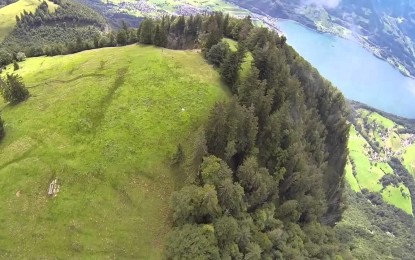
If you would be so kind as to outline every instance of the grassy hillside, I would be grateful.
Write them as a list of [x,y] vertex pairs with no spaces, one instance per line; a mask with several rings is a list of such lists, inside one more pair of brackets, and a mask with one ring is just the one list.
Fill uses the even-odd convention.
[[394,158],[398,159],[408,172],[412,169],[409,165],[415,161],[415,154],[411,153],[414,146],[415,136],[412,129],[412,124],[407,120],[388,118],[357,104],[353,104],[353,116],[351,120],[353,125],[350,131],[349,146],[349,158],[346,168],[346,179],[349,185],[347,191],[348,207],[344,213],[342,221],[335,226],[336,233],[342,244],[349,248],[353,256],[359,259],[413,259],[413,252],[415,237],[415,229],[413,215],[414,183],[413,176],[402,174],[402,169],[392,162]]
[[29,12],[32,11],[32,12],[36,10],[37,6],[40,5],[41,1],[37,0],[19,0],[19,1],[1,8],[0,9],[0,42],[11,32],[16,23],[15,17],[21,13],[25,10]]
[[[21,14],[25,10],[28,12],[34,12],[36,9],[42,2],[41,0],[20,0],[16,2],[6,6],[0,9],[0,42],[12,31],[16,23],[15,17]],[[48,4],[51,11],[54,11],[57,7],[57,5],[50,1],[45,0]]]
[[358,191],[365,189],[371,192],[380,193],[386,202],[399,208],[410,214],[413,212],[411,199],[411,194],[407,186],[403,183],[399,181],[395,184],[382,185],[381,179],[386,175],[397,176],[396,170],[392,168],[389,161],[392,157],[398,158],[406,168],[407,171],[413,173],[413,167],[415,160],[415,134],[410,133],[405,127],[377,113],[362,108],[356,110],[354,126],[351,129],[349,143],[349,156],[350,160],[347,166],[347,180],[353,190]]
[[[95,258],[112,257],[142,259],[160,259],[165,235],[170,228],[168,204],[177,176],[170,170],[169,161],[179,143],[183,143],[187,151],[191,145],[194,130],[205,121],[213,104],[225,96],[217,73],[205,63],[201,55],[193,52],[163,50],[152,47],[128,46],[127,47],[100,49],[67,56],[31,58],[22,63],[19,72],[29,87],[32,96],[28,101],[13,107],[2,104],[2,116],[5,121],[6,135],[0,146],[0,258],[26,258],[35,255],[41,258]],[[56,178],[61,186],[60,191],[56,197],[47,196],[49,184]]]

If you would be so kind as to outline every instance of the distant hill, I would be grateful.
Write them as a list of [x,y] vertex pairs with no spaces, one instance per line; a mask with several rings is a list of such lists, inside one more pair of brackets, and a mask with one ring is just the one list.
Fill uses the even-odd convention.
[[51,1],[29,0],[20,0],[16,2],[0,9],[0,67],[8,64],[16,57],[16,53],[21,52],[30,57],[43,55],[72,53],[93,47],[93,40],[102,34],[107,28],[107,22],[102,16],[88,7],[69,0],[55,0]]
[[17,1],[15,0],[0,0],[0,7],[2,7],[13,3]]
[[0,5],[0,42],[11,32],[16,24],[16,20],[15,17],[21,14],[26,10],[27,12],[31,12],[35,11],[37,7],[41,4],[41,1],[35,0],[22,0],[10,3],[9,5]]
[[350,133],[349,146],[349,161],[346,167],[347,171],[347,178],[353,190],[360,192],[364,190],[371,192],[380,193],[385,201],[401,209],[412,216],[415,211],[415,184],[414,180],[415,172],[415,132],[408,121],[407,125],[403,125],[396,122],[373,111],[360,107],[355,103],[355,109],[351,119],[353,126]]
[[342,221],[336,225],[336,233],[341,242],[349,247],[353,256],[359,259],[412,259],[415,245],[415,224],[413,216],[415,209],[415,124],[413,120],[409,120],[386,114],[356,102],[351,102],[352,113],[350,117],[352,124],[349,140],[349,155],[346,167],[346,178],[349,187],[347,193],[349,204],[348,209],[344,212]]
[[[29,100],[16,106],[6,105],[0,101],[1,116],[4,120],[6,136],[0,144],[0,226],[0,258],[104,258],[110,256],[124,258],[161,259],[165,235],[170,230],[169,211],[170,194],[181,180],[170,167],[170,159],[180,142],[190,154],[194,131],[206,121],[212,106],[225,96],[219,76],[198,53],[191,51],[174,51],[152,47],[129,46],[95,50],[64,56],[31,58],[20,64],[19,75],[23,76],[31,94]],[[55,198],[48,196],[48,186],[54,178],[58,180],[60,191]]]

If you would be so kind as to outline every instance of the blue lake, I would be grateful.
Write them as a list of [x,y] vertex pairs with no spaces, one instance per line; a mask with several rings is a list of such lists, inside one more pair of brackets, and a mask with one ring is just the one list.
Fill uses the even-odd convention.
[[370,52],[354,41],[345,39],[328,34],[323,34],[307,28],[293,21],[280,21],[278,25],[287,37],[289,43],[325,77],[341,90],[348,99],[358,101],[389,113],[409,118],[415,118],[415,80],[404,76],[387,62],[379,59]]

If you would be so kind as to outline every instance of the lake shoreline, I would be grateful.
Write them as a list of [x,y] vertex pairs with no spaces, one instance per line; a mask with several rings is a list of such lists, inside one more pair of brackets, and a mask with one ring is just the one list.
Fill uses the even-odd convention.
[[385,112],[411,119],[415,117],[415,110],[412,108],[415,103],[415,81],[413,77],[409,77],[381,58],[368,49],[363,47],[356,37],[340,37],[327,32],[322,32],[316,29],[312,29],[296,21],[289,19],[279,19],[278,25],[287,37],[287,43],[290,45],[319,71],[324,77],[330,81],[349,99],[358,101]]
[[413,134],[415,134],[415,118],[409,118],[403,117],[390,113],[377,109],[361,102],[356,101],[348,99],[347,98],[347,102],[351,109],[356,110],[360,108],[367,110],[371,112],[377,113],[386,118],[405,126],[413,131]]
[[[391,66],[399,72],[404,76],[413,79],[415,79],[415,75],[412,75],[408,72],[402,71],[404,70],[399,69],[399,67],[392,63],[388,61],[388,59],[377,53],[378,50],[369,43],[359,37],[356,37],[356,35],[353,35],[353,37],[347,37],[343,35],[334,33],[329,31],[319,30],[317,26],[309,26],[308,23],[302,23],[302,22],[287,18],[273,18],[277,20],[277,22],[282,21],[288,21],[293,22],[310,30],[323,35],[329,35],[337,37],[354,42],[360,45],[367,50],[372,53],[372,55],[381,60],[388,63]],[[280,27],[276,27],[279,31],[283,32]]]

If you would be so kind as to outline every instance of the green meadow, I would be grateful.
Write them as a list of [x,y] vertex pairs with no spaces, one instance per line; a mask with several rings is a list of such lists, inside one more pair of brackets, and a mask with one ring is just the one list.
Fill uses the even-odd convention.
[[[170,160],[178,144],[183,144],[186,151],[191,151],[193,137],[197,128],[207,120],[210,110],[217,101],[226,98],[218,73],[208,65],[200,54],[190,51],[176,51],[138,45],[94,50],[66,56],[32,58],[20,64],[21,68],[18,72],[23,78],[32,95],[27,101],[15,106],[0,103],[1,115],[5,122],[6,135],[0,146],[0,258],[24,259],[34,255],[44,259],[62,258],[97,259],[108,257],[139,259],[161,259],[165,236],[171,227],[169,205],[170,195],[176,185],[180,185],[181,173],[170,169]],[[61,187],[55,198],[47,195],[49,185],[56,178]]]
[[[370,154],[376,153],[363,135],[364,134],[374,142],[378,142],[379,146],[396,152],[403,151],[402,161],[405,166],[413,172],[413,167],[415,160],[415,145],[409,147],[402,151],[402,144],[403,140],[409,137],[405,134],[399,134],[399,130],[404,128],[391,120],[380,115],[363,109],[359,109],[356,123],[362,127],[358,132],[354,126],[351,127],[348,146],[349,150],[349,161],[346,166],[346,179],[353,191],[358,192],[362,189],[366,189],[372,192],[380,193],[386,202],[399,208],[412,215],[412,205],[409,190],[405,185],[401,184],[397,187],[389,185],[384,188],[380,180],[386,174],[395,174],[393,170],[388,163],[377,160],[373,161]],[[384,140],[379,134],[379,126],[391,133]],[[366,129],[363,123],[365,119],[369,125],[376,123],[378,127]],[[379,158],[384,158],[385,154],[380,154]],[[354,171],[352,164],[354,164]]]
[[349,143],[349,148],[350,158],[356,166],[356,179],[359,184],[361,188],[365,188],[373,192],[378,192],[383,188],[379,181],[385,173],[382,169],[373,165],[370,161],[368,156],[365,152],[368,145],[365,139],[360,136],[356,131],[354,127],[352,127],[350,132]]

